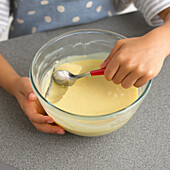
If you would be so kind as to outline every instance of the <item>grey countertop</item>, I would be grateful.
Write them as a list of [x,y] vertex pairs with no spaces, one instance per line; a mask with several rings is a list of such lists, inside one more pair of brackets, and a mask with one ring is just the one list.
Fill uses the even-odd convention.
[[[150,92],[142,104],[137,112],[127,124],[113,133],[104,136],[91,138],[78,136],[67,133],[63,136],[54,134],[45,134],[37,131],[29,121],[19,106],[16,100],[0,87],[0,170],[14,169],[39,170],[52,170],[56,169],[61,170],[101,170],[169,170],[170,168],[170,69],[170,57],[167,57],[162,70],[158,76],[154,79]],[[140,13],[137,12],[120,16],[116,16],[108,18],[95,22],[89,24],[50,31],[21,37],[0,43],[0,51],[8,61],[21,76],[28,76],[29,67],[36,51],[47,41],[53,37],[69,30],[81,28],[100,28],[120,33],[128,37],[139,36],[147,32],[153,28],[147,25]]]

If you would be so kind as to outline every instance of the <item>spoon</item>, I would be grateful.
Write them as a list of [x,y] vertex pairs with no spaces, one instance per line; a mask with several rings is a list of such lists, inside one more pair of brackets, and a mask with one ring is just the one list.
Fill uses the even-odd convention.
[[67,71],[63,70],[58,70],[54,72],[53,71],[52,77],[55,82],[60,85],[67,86],[71,86],[75,83],[77,79],[89,76],[91,76],[104,75],[105,67],[104,69],[92,70],[94,71],[87,72],[77,75],[75,75]]

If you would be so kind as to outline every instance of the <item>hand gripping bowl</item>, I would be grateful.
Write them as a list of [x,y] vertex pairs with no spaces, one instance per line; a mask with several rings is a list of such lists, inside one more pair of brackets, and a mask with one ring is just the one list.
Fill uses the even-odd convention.
[[[56,37],[52,39],[42,46],[36,54],[32,62],[30,70],[30,79],[32,87],[40,102],[47,113],[47,114],[53,118],[55,122],[69,132],[77,135],[86,136],[98,136],[102,135],[107,134],[114,131],[124,125],[132,116],[137,110],[140,105],[148,93],[151,86],[151,80],[146,84],[142,87],[138,88],[138,96],[137,100],[127,107],[119,111],[111,113],[106,115],[94,116],[82,116],[67,112],[56,107],[46,100],[43,94],[42,89],[42,84],[43,78],[48,71],[52,68],[56,60],[61,61],[69,56],[85,55],[104,52],[109,53],[112,49],[117,40],[127,38],[117,33],[108,31],[96,29],[83,29],[69,32]],[[98,59],[97,57],[94,59]]]

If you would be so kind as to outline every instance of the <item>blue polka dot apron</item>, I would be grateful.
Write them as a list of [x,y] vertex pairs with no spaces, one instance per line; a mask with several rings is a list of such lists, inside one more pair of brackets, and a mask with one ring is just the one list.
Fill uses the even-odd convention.
[[9,34],[9,38],[11,38],[23,35],[30,34],[37,32],[45,31],[63,27],[68,26],[87,23],[106,17],[111,16],[115,14],[114,4],[113,0],[14,0],[13,11],[14,19],[12,22]]

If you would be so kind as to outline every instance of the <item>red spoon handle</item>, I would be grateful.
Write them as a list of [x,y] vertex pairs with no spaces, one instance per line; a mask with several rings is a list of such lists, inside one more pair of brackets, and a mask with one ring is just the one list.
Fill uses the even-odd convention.
[[90,72],[91,76],[104,75],[105,68],[102,69],[94,70]]

